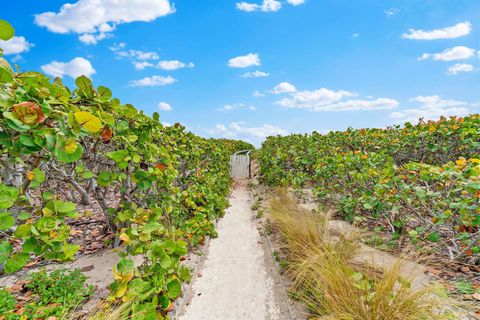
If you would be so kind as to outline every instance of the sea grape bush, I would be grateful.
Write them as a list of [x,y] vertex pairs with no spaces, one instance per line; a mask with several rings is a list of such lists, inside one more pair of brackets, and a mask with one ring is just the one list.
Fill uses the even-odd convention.
[[[161,124],[157,112],[151,118],[129,104],[122,104],[106,86],[93,87],[92,81],[83,76],[76,79],[74,91],[66,87],[60,78],[52,80],[40,73],[15,71],[4,59],[0,58],[0,274],[17,272],[34,259],[65,261],[75,259],[81,245],[71,243],[70,224],[85,214],[80,208],[95,208],[101,212],[110,232],[116,235],[115,245],[123,245],[126,249],[121,260],[114,268],[115,281],[111,287],[112,293],[110,299],[127,301],[135,296],[132,311],[141,319],[152,317],[160,310],[164,314],[171,306],[171,301],[180,295],[181,282],[189,280],[189,272],[179,264],[189,246],[202,243],[206,236],[216,236],[212,221],[221,216],[228,203],[227,196],[230,189],[229,156],[236,151],[254,148],[250,144],[240,141],[200,138],[178,124],[167,128]],[[128,256],[143,255],[144,263],[136,269]]]
[[312,187],[321,202],[336,209],[339,214],[348,219],[360,216],[374,224],[387,225],[393,240],[407,238],[416,243],[420,240],[444,245],[442,253],[457,261],[472,262],[480,250],[479,244],[480,236],[480,171],[479,148],[480,118],[478,114],[463,118],[443,118],[438,121],[421,121],[416,126],[409,123],[402,127],[397,126],[385,129],[350,129],[344,132],[332,132],[328,134],[294,135],[283,137],[269,137],[262,146],[260,158],[262,180],[271,185],[292,185],[296,187]]

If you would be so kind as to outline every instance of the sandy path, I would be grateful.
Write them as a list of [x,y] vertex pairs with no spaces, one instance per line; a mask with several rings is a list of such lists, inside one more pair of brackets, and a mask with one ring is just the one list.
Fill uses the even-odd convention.
[[231,206],[221,220],[218,226],[218,238],[211,240],[206,260],[200,271],[201,277],[196,278],[193,283],[190,301],[180,313],[179,320],[286,320],[290,318],[284,292],[275,275],[275,267],[265,249],[250,207],[252,203],[244,181],[236,184],[230,199]]

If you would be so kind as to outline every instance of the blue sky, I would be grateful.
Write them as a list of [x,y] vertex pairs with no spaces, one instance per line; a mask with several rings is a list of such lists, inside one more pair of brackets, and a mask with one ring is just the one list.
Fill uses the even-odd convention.
[[348,127],[381,127],[421,117],[436,119],[439,115],[466,115],[480,110],[480,2],[476,0],[383,0],[247,0],[243,1],[217,0],[190,1],[182,0],[71,0],[70,5],[60,0],[41,1],[25,0],[3,2],[0,18],[10,21],[16,29],[16,38],[6,43],[0,42],[8,60],[18,64],[24,70],[42,70],[52,76],[61,76],[69,86],[77,74],[88,74],[96,85],[106,85],[125,103],[131,103],[149,114],[159,110],[162,120],[168,123],[180,122],[199,135],[246,139],[258,145],[266,135],[316,131],[342,130]]

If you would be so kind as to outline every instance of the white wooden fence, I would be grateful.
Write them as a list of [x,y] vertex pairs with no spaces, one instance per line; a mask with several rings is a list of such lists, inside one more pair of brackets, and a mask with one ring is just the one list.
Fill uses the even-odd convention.
[[230,161],[230,170],[232,178],[237,179],[245,179],[250,178],[250,151],[240,151],[242,152],[238,152],[231,156]]

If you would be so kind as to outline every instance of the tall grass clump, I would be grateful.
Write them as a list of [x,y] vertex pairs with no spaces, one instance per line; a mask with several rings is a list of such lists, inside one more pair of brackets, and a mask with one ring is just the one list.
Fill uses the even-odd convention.
[[419,289],[412,288],[408,275],[402,275],[402,264],[400,259],[395,264],[382,269],[359,262],[355,257],[359,244],[359,235],[334,236],[329,227],[327,214],[312,213],[298,205],[295,198],[282,191],[270,203],[269,217],[273,225],[280,233],[288,262],[287,274],[292,280],[292,292],[295,297],[308,306],[312,319],[334,320],[427,320],[456,319],[441,310],[445,303],[444,299],[439,298],[437,289],[430,287]]

